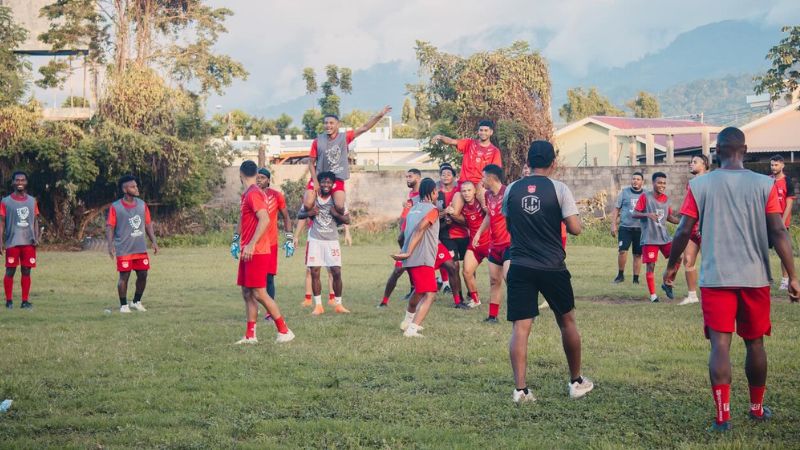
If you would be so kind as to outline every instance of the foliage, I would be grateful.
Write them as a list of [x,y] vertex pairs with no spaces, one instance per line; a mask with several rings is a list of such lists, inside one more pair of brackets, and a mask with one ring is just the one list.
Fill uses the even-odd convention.
[[346,127],[357,128],[365,124],[374,114],[374,113],[357,109],[354,109],[340,117],[342,125]]
[[66,108],[87,108],[91,106],[88,100],[80,96],[68,96],[62,103],[61,107]]
[[417,121],[416,117],[416,113],[414,107],[413,107],[409,98],[405,98],[402,108],[402,113],[401,117],[402,123],[407,124],[413,124]]
[[316,75],[313,68],[308,67],[303,70],[302,76],[306,85],[307,94],[314,94],[321,90],[322,96],[318,101],[322,115],[332,114],[340,117],[340,105],[341,99],[335,90],[337,87],[341,94],[350,94],[352,91],[352,70],[345,67],[339,67],[336,65],[330,64],[325,67],[325,81],[318,87],[316,79]]
[[587,92],[580,88],[568,89],[567,94],[567,102],[559,110],[559,116],[567,122],[573,122],[592,115],[611,116],[625,116],[624,112],[614,106],[608,98],[600,94],[594,86]]
[[392,135],[395,138],[418,138],[418,133],[417,128],[411,125],[404,123],[393,126]]
[[[707,117],[707,122],[721,125],[739,117],[747,117],[751,109],[742,103],[745,96],[753,92],[753,76],[749,74],[743,74],[711,79],[696,80],[671,87],[658,94],[658,98],[662,113],[667,116],[686,115],[698,115],[702,112]],[[699,116],[693,118],[699,121]]]
[[26,29],[14,22],[12,13],[9,7],[0,6],[0,107],[17,103],[26,94],[26,80],[30,65],[24,58],[12,51],[25,40],[28,34]]
[[231,136],[248,136],[277,135],[279,136],[304,134],[303,130],[297,127],[291,126],[293,119],[288,115],[284,113],[276,119],[270,119],[253,116],[242,110],[236,109],[226,114],[215,114],[212,118],[215,135],[225,134]]
[[[490,52],[477,53],[466,58],[442,52],[427,42],[417,41],[416,53],[425,81],[419,84],[406,86],[417,103],[415,113],[420,133],[453,136],[472,135],[479,120],[488,119],[497,123],[497,141],[500,145],[506,174],[516,174],[521,172],[521,161],[531,141],[538,139],[552,139],[552,122],[550,118],[550,81],[547,63],[539,53],[531,51],[526,42],[516,42],[509,47]],[[449,147],[431,145],[426,148],[434,158],[459,163],[462,156]]]
[[640,91],[636,98],[626,103],[626,106],[632,110],[635,118],[656,118],[661,117],[661,114],[658,99],[652,95],[644,91]]
[[290,180],[286,179],[281,185],[279,190],[284,194],[289,215],[294,222],[297,218],[297,213],[302,203],[302,199],[305,192],[307,183],[303,180]]
[[304,112],[301,121],[303,125],[303,131],[306,137],[314,138],[323,131],[322,118],[322,114],[320,110],[316,109],[309,109]]
[[778,99],[783,95],[790,95],[800,87],[800,26],[783,26],[780,31],[789,34],[767,52],[766,59],[771,61],[772,67],[768,69],[766,73],[755,77],[756,85],[754,90],[756,94],[769,93],[772,102]]

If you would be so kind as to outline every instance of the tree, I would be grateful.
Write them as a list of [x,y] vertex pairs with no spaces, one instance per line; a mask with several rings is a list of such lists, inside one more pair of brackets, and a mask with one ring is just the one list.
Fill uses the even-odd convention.
[[308,94],[313,94],[321,90],[322,96],[318,101],[322,115],[332,114],[340,117],[340,104],[341,100],[340,96],[336,94],[336,87],[342,94],[350,94],[352,91],[352,71],[348,68],[330,64],[325,67],[326,80],[318,88],[314,69],[309,67],[304,68],[302,76],[306,84],[306,90]]
[[404,123],[393,126],[393,130],[392,135],[395,138],[415,138],[419,136],[417,130],[414,126]]
[[632,110],[634,114],[634,117],[641,118],[654,118],[661,117],[660,106],[657,98],[644,91],[640,91],[636,98],[626,103],[626,106]]
[[[509,47],[490,52],[478,53],[465,58],[441,52],[429,43],[417,41],[416,52],[422,74],[427,77],[423,83],[406,86],[417,103],[416,116],[420,126],[420,132],[428,135],[439,133],[451,136],[466,136],[474,134],[477,123],[485,118],[496,122],[496,139],[501,151],[506,174],[516,179],[521,172],[530,142],[537,139],[551,139],[553,130],[550,114],[550,82],[547,63],[539,53],[531,51],[526,42],[516,42]],[[459,163],[462,156],[450,147],[431,145],[425,149],[435,158]]]
[[303,134],[308,137],[313,138],[317,136],[322,130],[322,114],[319,110],[315,109],[309,109],[304,112],[303,116],[301,121],[303,125]]
[[754,89],[756,94],[769,93],[772,103],[784,95],[790,95],[797,90],[800,85],[800,26],[783,26],[780,31],[789,34],[767,52],[766,59],[771,60],[772,67],[763,75],[757,76],[753,79],[757,83]]
[[567,94],[568,101],[559,110],[559,116],[567,122],[573,122],[592,115],[611,116],[625,116],[624,112],[613,105],[608,98],[600,94],[595,87],[590,88],[587,93],[581,87],[573,89],[568,89]]
[[401,119],[402,123],[407,124],[412,124],[416,123],[416,115],[414,107],[413,107],[409,98],[406,98],[403,103]]
[[349,113],[343,115],[341,118],[342,125],[349,127],[354,129],[359,127],[366,123],[375,113],[356,109],[352,109]]
[[81,96],[68,96],[64,101],[61,106],[64,108],[86,108],[90,107],[89,101]]
[[12,51],[27,38],[27,30],[14,22],[10,8],[0,5],[0,106],[15,104],[23,97],[27,90],[26,85],[27,72],[31,70],[30,64]]
[[293,120],[290,116],[285,113],[283,113],[275,120],[275,124],[277,129],[276,131],[278,135],[283,136],[287,134],[287,131],[290,127]]

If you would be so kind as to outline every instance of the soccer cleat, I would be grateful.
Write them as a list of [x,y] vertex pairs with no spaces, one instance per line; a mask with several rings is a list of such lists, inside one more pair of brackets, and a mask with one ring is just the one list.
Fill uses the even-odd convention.
[[638,278],[634,278],[632,281],[632,284],[638,285],[639,283],[640,285],[639,280]]
[[250,338],[244,337],[235,343],[235,345],[239,345],[246,344],[248,345],[257,344],[258,342],[257,338],[255,337]]
[[731,430],[732,428],[730,421],[722,422],[724,423],[719,424],[715,421],[714,421],[708,431],[711,432],[726,432]]
[[452,294],[452,290],[449,284],[448,285],[444,285],[443,290],[442,288],[442,293],[445,294]]
[[411,323],[413,319],[413,317],[411,318],[407,318],[402,321],[400,325],[400,330],[402,331],[406,331]]
[[617,284],[622,283],[626,280],[625,279],[624,275],[619,275],[613,280],[613,284]]
[[21,308],[24,309],[32,309],[33,307],[32,303],[28,301],[23,301],[21,305]]
[[332,306],[335,305],[335,298],[333,298],[329,297],[327,304]]
[[472,308],[468,304],[463,301],[453,305],[454,308],[456,309],[460,309],[467,310]]
[[651,294],[653,295],[650,295],[649,299],[652,303],[656,303],[659,302],[659,299],[657,295],[655,294]]
[[770,408],[766,406],[763,406],[763,413],[760,417],[752,413],[752,410],[749,414],[749,418],[754,421],[759,422],[767,421],[768,420],[772,418],[773,414]]
[[573,399],[577,399],[583,397],[592,390],[593,390],[594,386],[593,382],[589,379],[583,376],[581,383],[575,382],[568,384],[569,390],[569,397]]
[[340,305],[335,305],[334,311],[336,312],[334,313],[344,314],[348,314],[351,312],[350,311],[346,309],[343,305],[339,304]]
[[665,294],[670,300],[674,299],[673,287],[671,285],[663,284],[661,286],[662,290],[664,290]]
[[423,335],[418,332],[422,329],[422,327],[409,325],[409,326],[404,332],[404,337],[411,337],[420,338],[424,337]]
[[476,308],[482,305],[482,303],[478,300],[479,301],[475,301],[473,300],[469,305],[470,308]]
[[308,298],[306,299],[304,299],[301,305],[301,306],[306,307],[308,307],[312,305],[313,304],[312,299]]
[[414,292],[413,286],[405,296],[404,295],[404,300],[407,301],[413,296]]
[[129,305],[125,304],[127,305],[122,305],[120,308],[120,313],[131,313],[131,311]]
[[9,309],[13,309],[13,301],[6,301],[6,308]]
[[278,333],[278,334],[275,341],[277,343],[287,343],[295,339],[295,334],[290,330],[288,330],[287,333]]
[[146,312],[147,311],[143,305],[142,306],[141,302],[135,302],[130,305],[130,309],[142,312]]
[[264,320],[268,322],[273,321],[273,318],[271,314],[267,313],[266,313],[264,317]]
[[482,322],[490,324],[498,324],[499,322],[497,318],[498,317],[488,317]]
[[527,393],[520,390],[514,389],[512,396],[513,402],[519,404],[524,403],[535,402],[536,398],[529,389]]
[[788,279],[784,278],[783,278],[780,285],[779,290],[788,290]]
[[322,314],[325,312],[323,307],[320,303],[318,306],[317,304],[311,314],[315,316],[317,316]]
[[382,300],[377,306],[378,309],[382,309],[388,307],[388,303],[384,303]]
[[687,305],[697,303],[699,303],[699,298],[695,296],[696,297],[691,297],[687,296],[684,300],[679,303],[678,305]]
[[441,279],[437,279],[436,281],[437,285],[437,292],[442,290],[443,284],[442,280]]

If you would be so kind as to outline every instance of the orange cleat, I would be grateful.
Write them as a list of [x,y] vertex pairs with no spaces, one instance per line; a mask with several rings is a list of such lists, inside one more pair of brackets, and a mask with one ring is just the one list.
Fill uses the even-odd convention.
[[312,315],[318,316],[319,315],[323,314],[325,312],[323,306],[321,305],[316,305],[313,311],[312,310]]
[[311,299],[304,299],[304,300],[301,305],[304,307],[308,307],[312,305],[313,303]]
[[346,309],[343,305],[340,304],[335,306],[335,312],[337,313],[346,314],[350,313],[350,311]]
[[329,305],[335,305],[335,297],[329,297],[328,304]]

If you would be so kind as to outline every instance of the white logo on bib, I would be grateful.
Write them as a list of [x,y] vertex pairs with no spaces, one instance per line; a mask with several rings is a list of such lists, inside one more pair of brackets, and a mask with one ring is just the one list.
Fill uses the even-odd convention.
[[336,174],[340,173],[342,169],[340,165],[340,161],[342,150],[339,145],[335,145],[328,148],[326,153],[326,157],[328,161],[330,167],[330,171]]
[[26,206],[16,209],[19,220],[16,226],[25,227],[29,226],[27,220],[30,214],[30,209]]
[[137,214],[137,215],[133,216],[129,218],[129,222],[133,230],[130,236],[136,237],[141,236],[143,233],[141,229],[140,229],[142,222],[141,216]]

